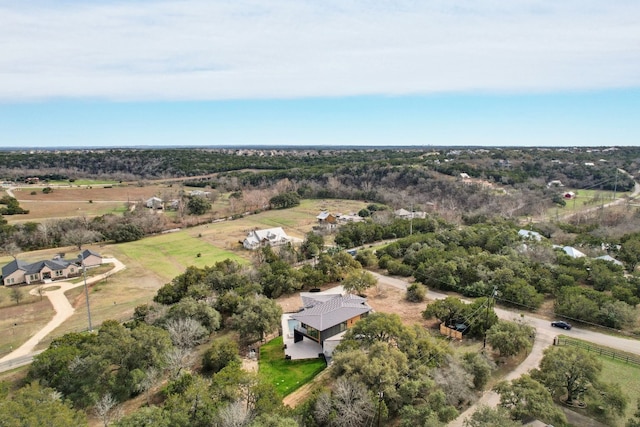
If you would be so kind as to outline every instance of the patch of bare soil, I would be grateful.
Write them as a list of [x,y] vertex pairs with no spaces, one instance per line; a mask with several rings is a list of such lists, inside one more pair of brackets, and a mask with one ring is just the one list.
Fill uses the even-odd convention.
[[310,382],[304,385],[295,391],[288,395],[283,399],[283,404],[292,408],[294,408],[299,404],[304,402],[319,383],[323,382],[327,382],[329,379],[329,371],[330,370],[326,369],[319,374]]
[[406,291],[395,288],[382,285],[381,289],[370,288],[366,294],[367,298],[367,302],[376,312],[393,313],[398,314],[405,325],[411,325],[418,324],[430,329],[435,326],[434,322],[426,321],[422,316],[422,312],[426,308],[427,302],[416,303],[407,301],[405,298]]

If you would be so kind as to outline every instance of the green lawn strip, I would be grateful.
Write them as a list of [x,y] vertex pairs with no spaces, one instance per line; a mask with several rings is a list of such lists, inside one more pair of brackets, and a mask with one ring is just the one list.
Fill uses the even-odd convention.
[[[608,357],[609,359],[625,361],[625,360],[640,361],[640,357],[638,354],[630,353],[595,344],[591,342],[569,337],[565,335],[559,335],[559,338],[563,341],[573,342],[575,347],[579,347],[590,352],[603,357]],[[640,368],[640,365],[634,365],[639,368]]]
[[637,404],[640,399],[640,366],[631,364],[618,360],[613,360],[608,357],[598,357],[602,361],[603,367],[600,377],[603,382],[614,382],[620,384],[621,388],[628,399],[628,403],[625,414],[621,419],[625,420],[631,417],[637,408]]
[[259,374],[264,378],[275,386],[277,391],[281,397],[284,397],[311,380],[326,367],[324,360],[320,359],[294,360],[288,360],[284,359],[283,341],[282,337],[277,337],[266,344],[260,347]]

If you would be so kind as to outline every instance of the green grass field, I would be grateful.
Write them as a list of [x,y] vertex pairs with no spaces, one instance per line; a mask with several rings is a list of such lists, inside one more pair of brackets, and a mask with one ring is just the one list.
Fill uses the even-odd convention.
[[326,367],[324,360],[320,359],[298,360],[285,360],[284,356],[283,343],[282,337],[277,337],[266,344],[260,347],[259,374],[276,387],[278,393],[283,397],[291,393],[303,385],[310,381]]
[[[601,380],[605,382],[614,382],[618,383],[628,399],[628,403],[626,412],[622,419],[625,420],[632,416],[637,408],[637,404],[640,400],[640,366],[625,363],[619,360],[615,360],[605,357],[599,357],[603,364],[603,369],[600,376]],[[623,426],[625,422],[622,422],[618,425]]]
[[168,280],[182,273],[189,266],[195,266],[199,267],[210,266],[217,262],[222,261],[228,258],[244,263],[245,259],[230,251],[216,247],[199,237],[199,233],[191,229],[182,231],[155,236],[124,244],[114,245],[114,249],[123,254],[128,258],[139,261],[143,267]]

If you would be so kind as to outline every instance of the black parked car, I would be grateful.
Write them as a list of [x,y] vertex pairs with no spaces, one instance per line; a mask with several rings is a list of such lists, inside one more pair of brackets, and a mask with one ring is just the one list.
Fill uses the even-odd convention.
[[561,328],[566,330],[570,330],[572,327],[572,325],[567,322],[563,321],[553,321],[552,323],[551,321],[551,326]]

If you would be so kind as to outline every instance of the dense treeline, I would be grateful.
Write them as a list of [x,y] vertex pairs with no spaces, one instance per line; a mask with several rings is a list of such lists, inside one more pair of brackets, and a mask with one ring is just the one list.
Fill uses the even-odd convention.
[[[153,178],[189,177],[219,173],[214,177],[190,180],[189,184],[233,191],[270,187],[282,180],[291,180],[301,198],[350,198],[383,202],[393,206],[430,205],[441,211],[482,211],[506,216],[538,214],[557,201],[558,189],[548,189],[546,183],[555,180],[570,188],[626,191],[632,190],[633,180],[618,167],[632,172],[638,169],[638,150],[631,148],[611,150],[560,149],[552,150],[528,149],[508,149],[478,150],[445,149],[441,150],[415,148],[402,150],[383,149],[365,150],[263,150],[185,149],[163,150],[111,150],[48,152],[27,154],[6,152],[0,154],[3,160],[0,175],[19,181],[35,176],[45,179],[54,175],[73,179],[79,176],[106,177],[122,180]],[[449,177],[458,179],[463,172],[479,180],[462,185]],[[510,187],[517,191],[496,191],[492,184]],[[52,157],[57,168],[51,170]]]
[[72,245],[80,247],[89,243],[107,240],[118,243],[138,240],[144,236],[160,232],[166,227],[165,218],[145,209],[128,211],[121,215],[107,214],[90,219],[84,217],[61,219],[52,219],[41,222],[29,222],[13,224],[8,224],[7,220],[0,215],[0,246],[8,253],[7,246],[9,245],[23,251],[28,251],[47,248]]
[[[579,321],[594,323],[614,328],[634,328],[637,315],[634,307],[640,302],[640,281],[635,275],[625,276],[622,266],[606,260],[584,258],[572,258],[559,249],[553,249],[549,242],[523,241],[514,224],[504,221],[485,222],[459,228],[441,223],[435,228],[436,220],[422,220],[432,225],[426,229],[414,228],[411,236],[405,227],[398,236],[405,236],[376,251],[377,264],[391,274],[414,277],[416,281],[432,289],[452,291],[471,297],[489,296],[496,289],[499,302],[533,310],[538,309],[546,297],[555,297],[555,313]],[[384,227],[372,221],[344,226],[336,237],[336,242],[357,245],[392,236],[383,234]],[[618,255],[627,261],[630,268],[635,266],[640,255],[637,237],[626,237]],[[406,228],[410,221],[404,220]],[[421,225],[420,220],[412,221]]]

